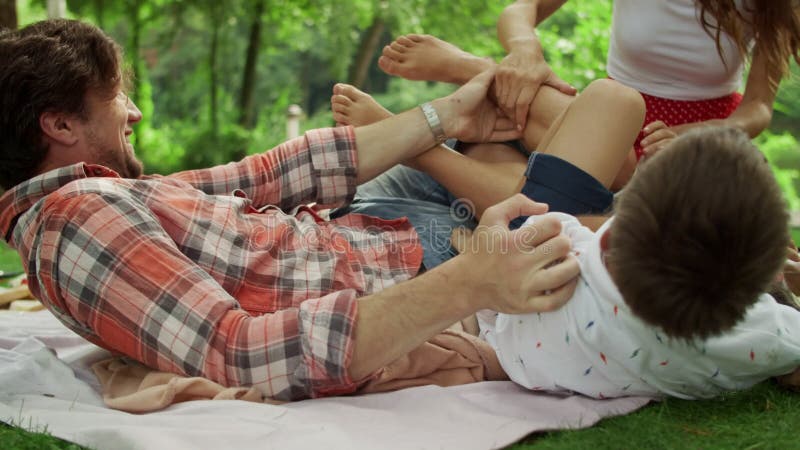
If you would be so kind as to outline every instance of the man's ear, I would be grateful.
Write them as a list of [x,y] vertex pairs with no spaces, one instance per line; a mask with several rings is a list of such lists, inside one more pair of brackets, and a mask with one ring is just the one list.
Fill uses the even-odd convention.
[[68,115],[64,113],[47,111],[41,114],[39,120],[40,126],[44,136],[48,139],[62,145],[69,146],[74,145],[78,140],[77,127],[76,127],[78,119],[72,115]]

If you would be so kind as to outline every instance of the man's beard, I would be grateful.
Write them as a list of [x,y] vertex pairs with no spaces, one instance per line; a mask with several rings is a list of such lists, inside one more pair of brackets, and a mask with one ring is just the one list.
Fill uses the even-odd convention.
[[134,179],[138,178],[142,175],[143,171],[143,163],[134,157],[126,155],[125,162],[124,160],[125,170],[124,168],[125,173],[119,173],[124,178],[129,178]]
[[123,178],[135,179],[140,177],[143,172],[143,164],[134,156],[132,151],[129,153],[127,147],[124,152],[116,152],[112,150],[108,150],[99,155],[91,162],[105,166],[115,171]]

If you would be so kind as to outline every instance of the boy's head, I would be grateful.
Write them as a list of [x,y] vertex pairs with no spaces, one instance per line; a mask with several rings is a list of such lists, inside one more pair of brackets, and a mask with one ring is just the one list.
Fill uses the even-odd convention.
[[610,242],[607,256],[612,278],[634,314],[646,322],[660,327],[669,335],[682,338],[706,337],[718,334],[730,328],[744,316],[746,310],[768,286],[782,268],[789,240],[787,212],[780,189],[764,157],[742,131],[726,128],[714,128],[687,133],[643,165],[620,196],[610,230]]

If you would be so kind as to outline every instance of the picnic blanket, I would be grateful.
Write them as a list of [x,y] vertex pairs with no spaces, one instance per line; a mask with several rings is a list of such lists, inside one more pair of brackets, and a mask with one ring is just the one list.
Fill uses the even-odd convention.
[[[602,418],[631,412],[645,405],[650,399],[635,397],[599,401],[580,396],[558,396],[529,392],[508,381],[486,381],[447,387],[425,385],[395,391],[276,404],[241,400],[248,389],[224,393],[219,400],[193,400],[216,397],[221,386],[207,385],[181,398],[181,390],[162,404],[146,403],[143,411],[155,411],[143,415],[110,408],[111,400],[143,392],[143,388],[166,386],[174,379],[179,383],[211,383],[158,373],[124,363],[66,329],[47,310],[33,313],[0,312],[0,420],[47,433],[93,448],[134,449],[169,448],[174,449],[258,447],[289,449],[323,448],[330,449],[426,449],[499,449],[537,431],[591,426]],[[378,391],[427,382],[441,382],[442,367],[454,364],[454,356],[442,353],[442,359],[426,367],[412,357],[391,367],[375,381]],[[126,390],[112,393],[102,391],[100,380],[92,370],[93,366],[129,376]],[[466,357],[467,363],[479,361],[483,368],[471,367],[467,376],[485,380],[496,377],[481,358],[486,357],[478,352]],[[432,340],[436,353],[450,345]],[[456,363],[463,377],[464,360]],[[141,385],[146,376],[157,378]],[[428,375],[408,378],[409,373]]]

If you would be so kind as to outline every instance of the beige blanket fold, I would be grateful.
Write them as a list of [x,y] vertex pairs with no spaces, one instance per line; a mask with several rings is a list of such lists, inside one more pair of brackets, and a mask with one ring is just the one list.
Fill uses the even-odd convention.
[[[390,391],[424,385],[452,386],[487,380],[503,380],[507,379],[492,348],[485,342],[465,332],[459,323],[437,335],[407,355],[395,361],[380,371],[358,390],[358,394]],[[120,358],[112,358],[94,364],[92,368],[102,387],[104,403],[111,408],[134,413],[142,413],[160,410],[172,404],[192,400],[243,400],[256,402],[281,403],[264,397],[256,388],[237,387],[225,387],[208,379],[197,377],[184,377],[174,374],[156,371],[137,363]]]

